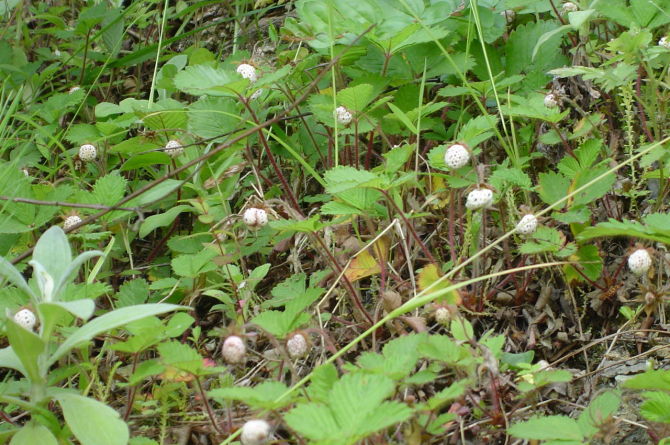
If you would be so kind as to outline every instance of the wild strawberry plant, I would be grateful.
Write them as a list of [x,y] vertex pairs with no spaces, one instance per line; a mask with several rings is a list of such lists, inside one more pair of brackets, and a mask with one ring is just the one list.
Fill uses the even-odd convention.
[[[614,352],[639,355],[664,326],[668,196],[667,131],[670,1],[586,0],[361,0],[354,2],[300,0],[290,4],[238,0],[229,4],[201,2],[67,2],[0,5],[0,14],[7,23],[0,46],[0,105],[0,252],[5,258],[0,271],[10,284],[0,290],[7,315],[0,364],[10,369],[0,401],[4,402],[2,440],[13,443],[71,443],[71,434],[82,444],[167,444],[179,420],[200,425],[199,442],[259,444],[275,440],[290,443],[458,443],[462,440],[505,441],[508,436],[551,443],[621,442],[618,391],[566,402],[584,409],[567,411],[553,403],[555,392],[569,400],[569,389],[589,385],[584,394],[598,393],[598,381],[583,376],[605,376],[605,362]],[[645,417],[663,399],[646,393]],[[78,250],[100,249],[71,260],[70,243]],[[104,250],[104,256],[82,274],[77,270]],[[181,305],[192,310],[158,318]],[[649,438],[659,441],[663,434],[648,426]]]

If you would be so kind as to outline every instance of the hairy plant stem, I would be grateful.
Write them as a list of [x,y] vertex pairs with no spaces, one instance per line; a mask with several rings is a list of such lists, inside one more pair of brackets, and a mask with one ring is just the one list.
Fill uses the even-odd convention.
[[[304,216],[301,210],[296,197],[293,191],[288,183],[276,161],[263,132],[263,128],[258,128],[258,136],[265,150],[265,152],[274,170],[295,210]],[[254,122],[257,126],[261,125],[260,121],[246,98],[240,97],[241,101],[250,114]]]
[[203,388],[199,377],[195,375],[195,381],[206,411],[206,412],[213,427],[218,434],[222,434],[224,432],[220,428],[217,422],[214,414],[205,392]]
[[387,200],[392,206],[396,212],[400,215],[408,229],[409,232],[423,252],[429,262],[433,264],[437,265],[437,262],[433,256],[430,252],[425,244],[420,238],[416,232],[415,228],[413,226],[404,214],[404,212],[398,207],[394,201],[390,196],[387,191],[381,189],[377,189],[384,195]]

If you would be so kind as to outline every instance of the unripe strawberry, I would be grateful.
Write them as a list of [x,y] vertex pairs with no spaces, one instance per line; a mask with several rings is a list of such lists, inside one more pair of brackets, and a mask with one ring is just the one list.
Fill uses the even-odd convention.
[[222,354],[224,359],[227,363],[232,364],[240,363],[244,362],[246,353],[246,347],[243,339],[235,335],[231,335],[225,339],[222,348]]
[[636,275],[642,275],[646,273],[649,269],[651,267],[652,261],[651,257],[649,253],[646,249],[638,249],[629,256],[628,261],[628,265],[630,270]]
[[236,71],[245,79],[248,79],[252,83],[257,80],[257,75],[256,68],[249,64],[243,63],[238,66]]
[[669,49],[670,51],[670,38],[669,38],[665,36],[658,41],[658,45],[666,49]]
[[488,207],[490,206],[493,200],[493,193],[491,189],[485,188],[479,188],[474,190],[473,190],[468,194],[466,202],[466,208],[472,210],[476,210]]
[[254,100],[261,96],[263,94],[264,90],[265,89],[261,88],[257,90],[250,96],[250,100]]
[[171,140],[165,145],[164,150],[164,152],[170,156],[172,157],[176,157],[182,154],[184,150],[184,149],[180,142],[176,140]]
[[353,117],[352,113],[346,108],[343,106],[341,106],[336,108],[335,113],[336,118],[339,124],[346,125],[348,124],[352,121]]
[[22,309],[14,315],[14,321],[21,326],[26,329],[32,331],[35,326],[36,322],[36,316],[31,310],[27,309]]
[[289,356],[294,359],[302,357],[306,354],[308,349],[308,345],[306,340],[303,334],[299,333],[296,333],[287,340],[286,346]]
[[240,439],[243,445],[261,445],[266,443],[270,440],[271,432],[271,427],[269,423],[264,420],[255,419],[248,421],[243,425]]
[[575,3],[571,2],[564,2],[562,6],[562,11],[563,13],[567,13],[574,12],[579,10],[578,6]]
[[436,309],[434,313],[434,317],[436,322],[444,326],[448,324],[451,319],[451,314],[449,310],[445,307],[441,306]]
[[256,229],[266,225],[268,222],[268,218],[267,213],[265,210],[257,208],[249,208],[245,210],[243,216],[243,220],[246,225],[251,228]]
[[74,86],[69,89],[68,94],[72,94],[82,89],[78,86]]
[[513,9],[510,9],[506,10],[500,11],[500,15],[501,15],[505,18],[507,23],[512,23],[516,17],[516,13]]
[[97,149],[94,145],[90,144],[85,144],[80,146],[79,151],[79,158],[83,161],[94,161],[97,157]]
[[461,144],[453,144],[445,150],[444,161],[448,168],[453,169],[458,169],[466,165],[470,159],[470,153],[468,149],[465,145]]
[[548,93],[544,98],[544,103],[545,107],[550,108],[556,108],[559,104],[559,100],[558,96],[554,93]]
[[66,231],[67,230],[71,228],[80,223],[81,223],[82,219],[77,215],[71,215],[64,220],[63,227]]
[[520,220],[516,227],[517,232],[522,235],[529,235],[533,234],[536,230],[538,225],[538,221],[536,217],[531,214],[527,214]]

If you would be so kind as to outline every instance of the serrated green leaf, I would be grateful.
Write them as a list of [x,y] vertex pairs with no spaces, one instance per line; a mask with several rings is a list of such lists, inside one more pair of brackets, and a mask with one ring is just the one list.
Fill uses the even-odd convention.
[[597,432],[602,430],[602,428],[607,426],[611,417],[619,409],[621,402],[621,394],[617,391],[610,390],[599,395],[589,403],[588,407],[581,413],[577,421],[582,432],[587,437],[593,437]]
[[640,413],[648,420],[654,422],[670,423],[670,395],[666,392],[644,392],[642,395],[645,400],[640,407]]
[[557,252],[563,245],[564,238],[560,232],[553,228],[545,226],[540,226],[532,236],[532,239],[525,242],[520,246],[519,251],[524,254],[535,254],[547,252]]
[[177,275],[184,277],[194,278],[201,274],[210,271],[215,270],[217,266],[211,261],[218,253],[210,249],[205,249],[200,252],[195,254],[189,254],[179,255],[171,261],[172,268]]
[[[236,91],[241,91],[244,89],[232,84],[239,82],[240,78],[223,69],[205,65],[196,65],[187,67],[176,75],[174,79],[174,83],[176,88],[186,93],[198,96],[204,95],[217,96],[234,96]],[[245,85],[248,81],[241,84]]]
[[508,428],[508,433],[513,436],[525,439],[546,440],[573,440],[582,441],[584,437],[576,421],[566,416],[554,415],[555,416],[536,417],[524,422],[517,423]]
[[353,188],[366,186],[371,187],[383,185],[380,177],[374,173],[367,170],[361,170],[348,166],[337,166],[327,171],[324,176],[326,183],[326,191],[332,194],[336,194]]
[[566,196],[570,187],[570,180],[559,173],[553,172],[548,172],[539,174],[539,183],[537,189],[539,195],[543,202],[547,204],[553,204]]
[[254,387],[232,387],[215,389],[208,392],[209,396],[215,399],[228,400],[238,400],[253,408],[275,410],[279,409],[291,403],[290,398],[285,398],[276,403],[276,401],[287,391],[287,387],[283,383],[274,381],[266,381]]

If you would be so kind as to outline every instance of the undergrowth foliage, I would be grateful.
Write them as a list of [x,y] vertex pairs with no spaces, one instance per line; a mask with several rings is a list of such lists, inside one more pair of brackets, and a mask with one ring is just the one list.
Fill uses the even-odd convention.
[[670,443],[670,371],[665,370],[666,304],[670,235],[668,145],[670,86],[670,0],[389,0],[258,2],[63,1],[30,3],[9,0],[0,4],[0,108],[0,260],[2,321],[0,443],[109,445],[315,443],[548,443]]

